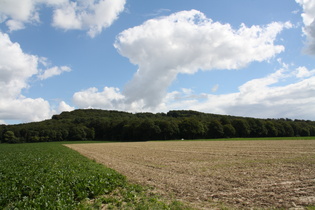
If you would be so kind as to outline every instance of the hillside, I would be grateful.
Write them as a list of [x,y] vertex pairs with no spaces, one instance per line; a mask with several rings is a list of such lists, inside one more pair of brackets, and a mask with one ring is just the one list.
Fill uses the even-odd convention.
[[39,122],[28,123],[15,125],[0,125],[0,139],[2,143],[37,142],[55,141],[76,140],[99,140],[122,141],[138,141],[155,140],[186,139],[215,138],[250,137],[280,137],[303,136],[315,136],[315,122],[311,121],[284,119],[264,119],[248,118],[224,115],[211,114],[188,110],[170,111],[166,113],[132,113],[110,110],[81,109],[70,112],[64,112],[58,115],[54,115],[52,119]]

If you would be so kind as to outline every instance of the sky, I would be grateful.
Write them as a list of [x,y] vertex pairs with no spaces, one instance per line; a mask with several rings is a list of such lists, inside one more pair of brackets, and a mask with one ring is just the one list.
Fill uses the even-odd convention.
[[260,118],[282,118],[315,120],[315,0],[241,0],[237,1],[225,0],[161,0],[157,1],[129,0],[0,0],[0,124],[13,124],[45,120],[64,111],[87,108],[133,112],[167,112],[171,110],[193,110],[209,113]]

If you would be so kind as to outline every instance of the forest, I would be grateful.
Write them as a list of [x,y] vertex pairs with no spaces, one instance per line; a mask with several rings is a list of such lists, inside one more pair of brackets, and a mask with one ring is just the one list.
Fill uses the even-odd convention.
[[133,141],[162,140],[189,139],[204,139],[245,137],[283,137],[306,136],[315,136],[315,122],[307,120],[277,119],[261,119],[204,113],[190,110],[184,110],[170,111],[166,113],[132,113],[110,110],[84,109],[79,109],[69,112],[63,112],[59,115],[55,115],[50,119],[45,121],[11,125],[0,125],[0,139],[1,143],[18,143],[37,142],[83,140]]

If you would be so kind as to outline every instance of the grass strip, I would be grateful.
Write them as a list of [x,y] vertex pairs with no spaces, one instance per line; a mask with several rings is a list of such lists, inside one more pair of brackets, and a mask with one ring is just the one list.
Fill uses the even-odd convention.
[[[315,136],[309,136],[307,137],[253,137],[235,138],[226,138],[208,139],[183,139],[186,141],[249,141],[266,140],[274,141],[277,140],[315,140]],[[169,140],[172,141],[183,141],[181,140]],[[159,140],[162,141],[166,141],[164,140]]]

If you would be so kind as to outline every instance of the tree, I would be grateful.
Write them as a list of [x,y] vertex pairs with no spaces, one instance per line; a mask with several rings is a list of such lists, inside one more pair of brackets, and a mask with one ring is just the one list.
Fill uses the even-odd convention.
[[290,137],[294,136],[294,131],[291,125],[290,126],[290,122],[285,121],[281,121],[283,122],[279,122],[282,124],[283,130],[283,136],[288,137]]
[[315,136],[315,126],[311,126],[310,129],[310,136]]
[[182,138],[189,139],[193,139],[198,138],[204,135],[205,131],[205,130],[202,123],[198,121],[194,118],[186,118],[179,123],[180,135],[182,135]]
[[0,125],[0,142],[4,142],[4,134],[7,130],[5,125]]
[[282,123],[280,123],[276,121],[275,120],[274,124],[277,131],[277,136],[281,137],[285,136],[285,130]]
[[110,126],[107,131],[107,135],[106,133],[107,139],[109,139],[115,141],[119,141],[123,140],[124,135],[123,131],[126,124],[127,125],[128,122],[123,120],[118,119],[112,122],[111,122]]
[[111,123],[109,119],[108,118],[104,118],[102,119],[96,119],[91,121],[89,125],[89,127],[93,127],[94,128],[95,136],[96,139],[110,139],[109,132],[111,127]]
[[303,136],[310,136],[310,131],[308,127],[303,127],[300,132],[300,135]]
[[222,125],[226,125],[231,123],[230,119],[226,116],[222,116],[220,119],[220,121]]
[[5,142],[17,143],[26,142],[59,141],[72,140],[85,140],[92,139],[120,141],[165,139],[178,139],[183,138],[187,139],[206,138],[234,137],[291,136],[315,136],[315,122],[307,120],[273,119],[269,119],[265,120],[261,119],[236,117],[224,115],[219,115],[203,113],[190,110],[169,111],[167,114],[159,113],[155,114],[151,113],[137,113],[135,114],[124,112],[105,110],[91,110],[77,110],[70,112],[64,112],[59,115],[54,115],[52,120],[14,125],[0,125],[0,141]]
[[86,138],[89,140],[94,140],[95,138],[95,131],[93,127],[91,128],[89,128],[85,127],[84,130],[86,134]]
[[69,135],[70,140],[85,140],[86,138],[85,128],[87,127],[84,126],[73,126],[70,128]]
[[131,121],[124,125],[122,129],[123,129],[122,132],[122,139],[125,140],[130,141],[135,139],[134,137],[134,133],[135,129],[137,126],[135,122],[133,121]]
[[178,127],[177,122],[173,121],[171,122],[168,120],[162,120],[164,121],[159,121],[158,124],[161,130],[161,139],[167,140],[168,139],[175,139],[179,132],[179,128]]
[[138,134],[140,134],[139,139],[142,140],[150,140],[157,139],[161,131],[159,127],[151,120],[147,119],[146,119],[138,126],[137,131],[138,129]]
[[265,126],[265,122],[263,120],[250,118],[250,119],[247,120],[248,123],[250,127],[250,136],[255,137],[259,137],[266,136],[267,134],[267,130]]
[[218,120],[214,120],[210,122],[208,126],[208,132],[207,136],[211,138],[222,138],[224,134],[224,132],[222,124]]
[[13,131],[6,131],[4,134],[4,141],[8,143],[17,143],[19,142],[17,137],[15,135]]
[[247,122],[246,120],[242,119],[237,119],[233,120],[232,124],[236,131],[236,135],[239,137],[248,137],[250,133],[250,127]]
[[230,124],[227,124],[223,126],[224,133],[224,137],[229,138],[235,137],[236,131],[234,127]]
[[267,121],[265,125],[267,130],[267,136],[272,137],[276,137],[278,134],[278,132],[273,122],[271,121]]

